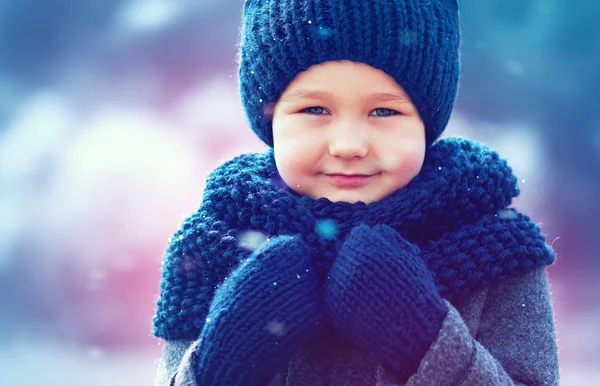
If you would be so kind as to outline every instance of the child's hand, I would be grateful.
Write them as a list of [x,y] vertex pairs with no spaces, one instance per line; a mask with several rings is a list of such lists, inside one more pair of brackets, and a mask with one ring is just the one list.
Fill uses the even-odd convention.
[[436,338],[448,310],[436,288],[431,274],[419,256],[418,248],[404,239],[388,225],[378,225],[372,228],[362,225],[353,229],[346,238],[326,281],[324,297],[326,314],[338,330],[349,339],[364,349],[373,353],[400,376],[406,378],[416,371],[423,357]]
[[308,249],[299,236],[280,236],[272,239],[256,251],[231,274],[215,293],[194,359],[198,383],[204,385],[254,385],[265,384],[284,366],[306,341],[319,332],[323,315],[320,287],[312,267]]

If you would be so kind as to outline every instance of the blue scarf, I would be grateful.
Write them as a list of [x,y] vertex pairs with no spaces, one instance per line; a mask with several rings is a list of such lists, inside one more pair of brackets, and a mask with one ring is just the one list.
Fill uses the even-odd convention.
[[160,296],[154,321],[154,334],[165,339],[197,339],[203,326],[215,289],[239,263],[252,252],[243,246],[242,238],[246,231],[258,231],[267,236],[300,234],[310,247],[315,265],[322,277],[326,275],[345,237],[353,227],[361,223],[372,226],[381,223],[387,224],[421,249],[422,257],[433,274],[440,294],[450,301],[484,287],[552,263],[554,256],[539,228],[530,218],[508,207],[519,192],[517,180],[508,164],[495,152],[478,143],[464,139],[448,138],[439,141],[428,150],[421,172],[406,186],[380,201],[367,204],[363,203],[332,202],[325,198],[314,199],[298,194],[285,185],[277,172],[272,149],[260,154],[248,154],[237,157],[215,169],[208,178],[200,208],[184,221],[171,240],[164,259]]

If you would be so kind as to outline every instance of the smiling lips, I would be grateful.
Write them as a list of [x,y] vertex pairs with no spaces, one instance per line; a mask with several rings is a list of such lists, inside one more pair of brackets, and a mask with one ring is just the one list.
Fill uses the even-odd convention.
[[351,174],[326,174],[329,179],[334,186],[341,188],[354,188],[362,186],[366,184],[370,178],[375,175]]

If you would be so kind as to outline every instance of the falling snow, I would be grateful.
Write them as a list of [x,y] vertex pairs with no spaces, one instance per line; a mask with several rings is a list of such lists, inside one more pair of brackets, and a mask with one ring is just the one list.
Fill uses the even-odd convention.
[[339,232],[338,225],[334,220],[330,219],[321,219],[316,222],[315,227],[315,232],[320,236],[326,239],[335,239]]
[[266,240],[266,236],[264,233],[257,231],[247,231],[240,234],[239,240],[239,246],[244,249],[251,251],[255,250]]
[[503,219],[515,219],[517,218],[517,214],[515,211],[508,209],[503,209],[499,211],[498,212],[497,216]]
[[272,334],[279,337],[284,336],[286,332],[285,325],[282,323],[276,320],[271,320],[266,327],[267,331],[268,331]]

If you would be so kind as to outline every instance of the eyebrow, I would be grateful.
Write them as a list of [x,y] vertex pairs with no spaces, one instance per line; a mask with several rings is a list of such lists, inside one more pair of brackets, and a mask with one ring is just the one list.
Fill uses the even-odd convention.
[[[291,102],[300,99],[336,99],[331,92],[324,90],[316,90],[300,89],[281,97],[281,101]],[[382,102],[389,101],[395,101],[405,103],[411,103],[410,99],[406,95],[395,93],[380,92],[367,95],[360,96],[360,101],[364,102],[368,100],[374,100]]]

